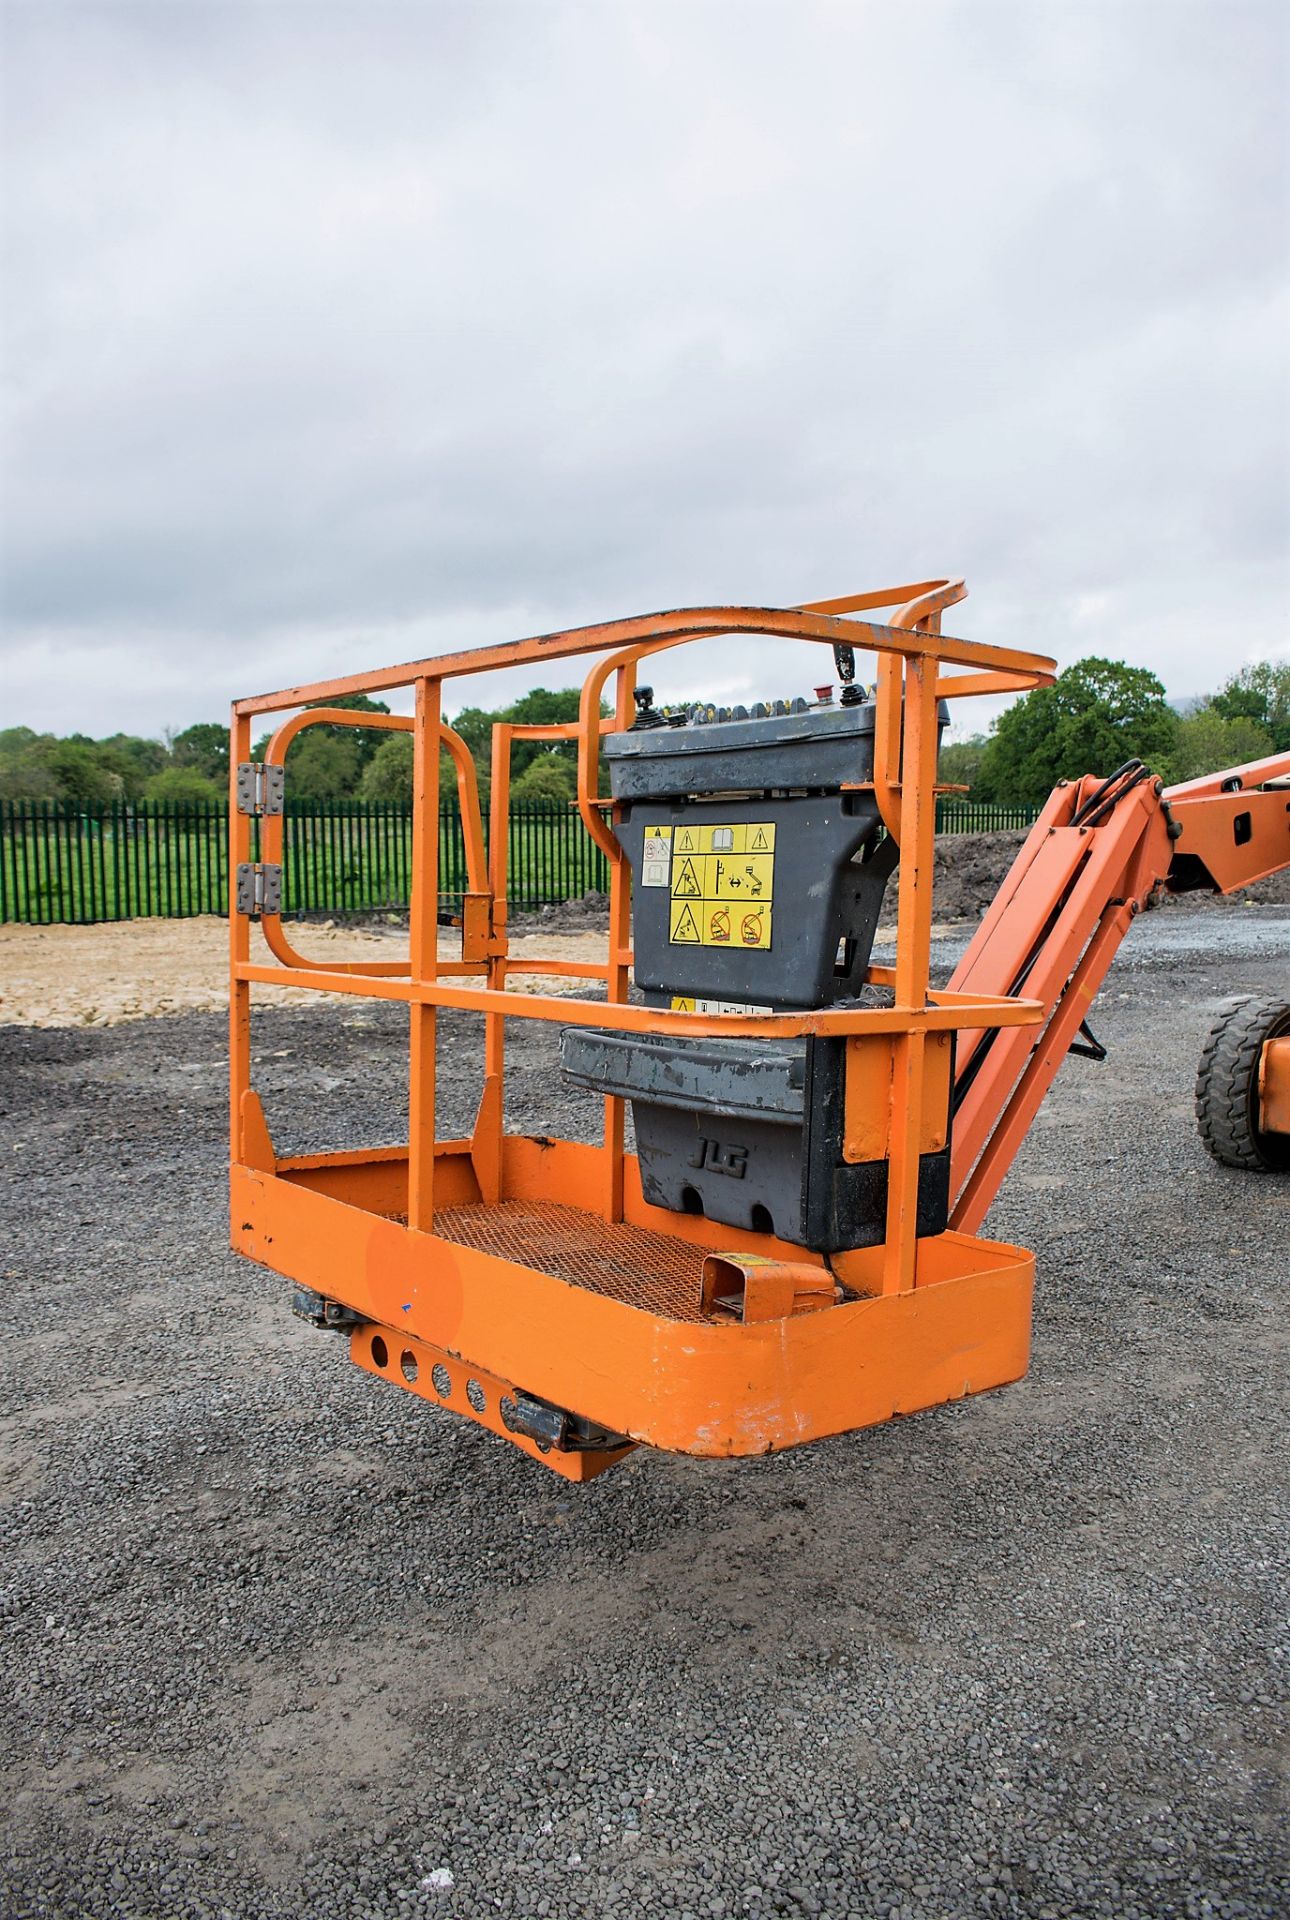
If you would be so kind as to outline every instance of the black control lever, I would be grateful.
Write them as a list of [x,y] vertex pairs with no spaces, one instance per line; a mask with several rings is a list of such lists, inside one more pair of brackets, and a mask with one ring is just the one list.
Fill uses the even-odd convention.
[[669,723],[666,716],[653,708],[653,687],[641,686],[634,689],[634,699],[637,711],[631,730],[643,730],[664,727]]
[[844,644],[836,644],[833,649],[836,671],[842,686],[840,704],[845,707],[863,703],[864,689],[855,683],[856,664],[854,647]]

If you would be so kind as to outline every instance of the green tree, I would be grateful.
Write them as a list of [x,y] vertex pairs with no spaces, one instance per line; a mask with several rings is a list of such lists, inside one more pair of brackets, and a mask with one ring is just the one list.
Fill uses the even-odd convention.
[[357,796],[361,767],[360,750],[353,735],[339,728],[316,726],[308,729],[291,743],[287,752],[286,792],[289,800],[323,803],[352,799]]
[[175,768],[189,769],[226,790],[229,778],[229,734],[227,728],[213,722],[198,722],[174,735],[171,741],[171,757]]
[[143,783],[133,762],[117,752],[78,734],[64,739],[48,734],[38,735],[26,728],[15,728],[0,736],[0,797],[12,801],[55,801],[69,806],[99,808],[131,796],[131,791]]
[[1243,718],[1253,721],[1270,739],[1272,752],[1290,751],[1290,660],[1283,662],[1261,661],[1249,665],[1227,683],[1208,703],[1225,719],[1234,720]]
[[29,727],[15,727],[0,732],[0,800],[16,803],[52,802],[59,797],[58,783],[48,757],[48,749],[54,745],[53,736],[39,736]]
[[[324,723],[307,728],[289,745],[287,757],[287,799],[327,800],[357,798],[360,775],[388,736],[383,730],[328,725]],[[361,712],[389,713],[387,704],[375,701],[361,693],[308,703],[313,707],[323,706]],[[263,760],[273,733],[267,731],[254,741],[250,757],[258,762]],[[319,750],[318,742],[328,742],[347,749],[339,755]]]
[[[494,711],[473,707],[463,708],[449,722],[465,742],[475,763],[482,801],[487,799],[491,781],[492,728],[498,722],[526,725],[570,724],[578,718],[580,699],[579,689],[551,690],[538,687],[506,708]],[[576,784],[577,742],[518,741],[513,742],[511,756],[511,777],[515,783],[537,762],[548,760],[568,765],[573,771],[570,789]]]
[[1271,735],[1252,719],[1245,716],[1225,717],[1212,702],[1207,702],[1180,719],[1165,773],[1169,783],[1178,783],[1266,757],[1274,750]]
[[44,756],[57,784],[57,799],[70,806],[97,808],[107,806],[125,797],[125,780],[119,770],[106,764],[95,743],[76,736],[67,739],[52,740]]
[[974,788],[980,773],[981,764],[989,743],[987,735],[977,734],[964,741],[951,743],[941,749],[938,767],[938,779],[944,783]]
[[227,798],[227,786],[205,776],[193,766],[170,765],[151,775],[145,783],[142,797],[149,802],[162,802],[178,805],[202,805],[225,802]]
[[360,792],[362,799],[373,802],[410,805],[413,791],[414,742],[412,734],[405,732],[394,732],[385,735],[361,776]]
[[1004,803],[1040,805],[1057,780],[1089,774],[1105,776],[1129,758],[1140,758],[1150,767],[1167,766],[1179,720],[1166,701],[1162,683],[1150,671],[1092,656],[1061,672],[1052,686],[1031,691],[1000,716],[983,756],[975,796]]
[[491,764],[492,730],[494,723],[506,717],[503,713],[471,707],[463,709],[448,722],[464,741],[473,758],[482,803],[486,803],[491,786]]
[[[388,736],[384,731],[324,724],[309,726],[289,745],[286,761],[286,793],[289,800],[322,804],[358,798],[362,774]],[[323,706],[358,712],[388,714],[389,706],[360,693],[308,703],[313,707]],[[265,736],[256,743],[253,758],[262,758],[270,736]]]
[[[318,726],[307,729],[301,740],[325,738],[348,743],[354,748],[357,771],[360,776],[389,735],[385,731],[372,728]],[[360,713],[388,714],[390,710],[387,704],[362,693],[357,693],[309,703],[314,707],[322,706]]]
[[576,790],[576,767],[552,753],[532,761],[512,785],[511,798],[516,804],[525,805],[537,803],[565,804],[573,798]]
[[[512,704],[503,717],[516,725],[541,725],[570,724],[578,719],[580,708],[580,691],[576,689],[553,691],[538,687]],[[513,781],[517,782],[534,763],[547,759],[568,764],[573,770],[576,785],[577,746],[575,742],[518,741],[513,744],[511,765]]]
[[133,802],[142,797],[148,779],[168,764],[167,750],[160,741],[122,734],[118,734],[92,744],[99,767],[120,781],[120,798]]

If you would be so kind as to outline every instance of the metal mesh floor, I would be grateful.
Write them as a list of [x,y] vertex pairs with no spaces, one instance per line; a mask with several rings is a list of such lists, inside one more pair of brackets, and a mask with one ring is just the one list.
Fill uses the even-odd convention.
[[434,1232],[446,1240],[538,1270],[588,1290],[672,1319],[699,1322],[702,1249],[670,1236],[624,1223],[610,1223],[572,1207],[552,1202],[507,1201],[489,1207],[474,1205],[435,1212]]

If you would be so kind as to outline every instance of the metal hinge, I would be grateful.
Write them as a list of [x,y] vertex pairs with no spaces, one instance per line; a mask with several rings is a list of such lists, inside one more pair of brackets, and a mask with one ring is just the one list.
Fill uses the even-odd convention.
[[242,915],[278,914],[281,910],[281,866],[277,863],[240,863],[236,870],[236,910]]
[[236,789],[238,812],[245,815],[281,815],[284,810],[285,782],[285,766],[259,763],[252,761],[238,764]]

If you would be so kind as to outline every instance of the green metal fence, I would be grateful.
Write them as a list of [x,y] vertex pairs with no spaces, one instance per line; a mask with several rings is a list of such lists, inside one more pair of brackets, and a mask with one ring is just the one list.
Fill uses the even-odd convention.
[[965,801],[954,796],[937,800],[937,834],[986,833],[1024,831],[1034,824],[1040,810],[1036,807]]
[[[83,923],[151,916],[175,917],[226,913],[228,893],[227,817],[223,806],[157,803],[90,809],[55,804],[0,804],[0,922]],[[405,908],[410,892],[411,811],[403,806],[355,803],[308,810],[288,807],[285,820],[283,874],[285,912],[350,912]],[[509,820],[510,901],[529,909],[607,888],[607,864],[576,815],[563,806],[537,805],[512,809]],[[460,814],[447,808],[440,817],[440,883],[448,899],[465,892],[466,872]]]
[[[227,819],[222,806],[154,803],[91,809],[47,803],[0,803],[0,922],[85,923],[148,916],[179,917],[227,912]],[[351,803],[310,810],[288,805],[284,840],[283,883],[285,912],[351,913],[405,907],[410,893],[411,809],[394,805]],[[608,889],[607,863],[572,809],[556,805],[516,806],[509,815],[509,901],[520,910]],[[938,832],[997,832],[1030,825],[1035,810],[940,802]],[[440,818],[440,885],[445,897],[460,896],[467,886],[460,813],[447,808]]]

